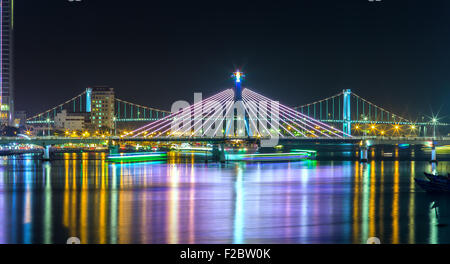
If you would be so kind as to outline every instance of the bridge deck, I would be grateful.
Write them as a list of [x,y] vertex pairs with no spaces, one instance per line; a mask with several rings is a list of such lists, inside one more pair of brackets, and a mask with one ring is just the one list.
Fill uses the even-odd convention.
[[[103,137],[76,138],[66,137],[34,137],[29,139],[21,137],[0,137],[0,144],[10,144],[10,143],[43,145],[56,145],[72,143],[75,144],[101,144],[108,140],[127,142],[197,142],[220,143],[225,141],[238,140],[250,142],[256,142],[269,139],[271,138],[240,137],[229,137],[225,138],[221,137],[215,137],[211,138],[203,137],[155,137],[151,138],[143,137],[130,138],[114,137],[103,138]],[[329,143],[334,144],[358,144],[363,140],[367,140],[370,145],[385,145],[408,144],[413,144],[420,145],[429,144],[433,142],[437,145],[450,145],[450,137],[438,137],[434,138],[430,137],[349,137],[345,138],[331,137],[301,138],[289,137],[278,138],[278,144],[325,144]]]

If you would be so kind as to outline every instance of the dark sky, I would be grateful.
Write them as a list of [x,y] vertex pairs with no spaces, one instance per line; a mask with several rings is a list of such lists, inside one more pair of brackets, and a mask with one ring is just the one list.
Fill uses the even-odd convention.
[[296,106],[314,101],[337,93],[343,89],[351,89],[357,94],[377,104],[407,117],[416,117],[419,113],[428,115],[441,109],[441,115],[450,115],[450,0],[383,0],[379,2],[356,0],[241,1],[201,1],[85,0],[80,3],[71,3],[66,0],[16,0],[15,12],[16,100],[17,110],[26,109],[30,114],[47,109],[72,97],[91,85],[109,85],[115,88],[119,98],[150,106],[168,110],[175,100],[193,100],[193,92],[202,92],[207,96],[232,86],[231,73],[237,66],[247,73],[246,86],[288,105]]

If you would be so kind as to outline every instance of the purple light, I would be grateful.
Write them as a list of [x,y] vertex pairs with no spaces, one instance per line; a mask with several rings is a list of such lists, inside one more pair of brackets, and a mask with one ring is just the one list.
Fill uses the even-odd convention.
[[[337,136],[342,137],[331,130],[337,130],[330,126],[317,120],[310,117],[294,110],[288,107],[281,104],[280,103],[280,107],[281,107],[286,110],[286,111],[302,117],[306,119],[303,120],[313,123],[315,122],[318,126],[324,129]],[[262,98],[262,99],[271,101],[269,98],[265,97],[254,92],[248,89],[244,89],[244,92],[247,92],[252,94],[257,97]],[[344,131],[339,131],[339,133],[341,133],[350,137],[352,136],[350,135],[349,135],[343,132]],[[319,132],[325,135],[327,135],[319,131],[317,132]],[[302,119],[298,121],[302,122]],[[325,128],[327,127],[331,129],[329,129]]]
[[[214,101],[210,101],[202,105],[202,107],[212,107],[215,103],[216,105],[217,101],[213,100]],[[233,97],[232,96],[230,93],[227,97],[223,96],[222,96],[218,99],[220,100],[219,102],[223,102]],[[188,130],[192,130],[192,127],[196,127],[194,126],[200,121],[202,121],[202,118],[195,123],[195,124],[190,126],[189,129],[185,129]],[[161,132],[163,134],[168,132],[171,128],[171,127]],[[177,129],[171,133],[171,134],[175,133],[181,129],[182,128],[179,128]],[[184,132],[180,135],[182,136],[186,133]],[[186,117],[188,115],[187,112],[184,116]],[[159,129],[155,131],[152,132],[157,132]],[[212,110],[213,109],[209,110],[212,111]],[[168,125],[172,125],[170,124],[169,124]],[[163,127],[166,127],[167,125],[166,126]],[[209,114],[209,111],[208,112]]]
[[173,121],[168,118],[173,117],[175,117],[179,115],[180,115],[179,119],[180,118],[188,115],[184,111],[191,110],[200,104],[205,104],[205,103],[215,99],[225,94],[232,92],[231,88],[221,92],[217,94],[206,99],[196,103],[187,108],[181,110],[168,116],[163,120],[163,119],[156,121],[137,129],[131,132],[134,134],[138,131],[142,131],[137,134],[132,136],[132,137],[136,137],[149,130],[163,124],[167,123],[169,123],[164,126],[159,128],[157,131],[152,132],[156,132],[169,125]]
[[[331,136],[324,134],[326,133],[322,133],[319,129],[318,131],[315,127],[308,124],[300,120],[298,120],[302,123],[314,130],[328,137],[330,137]],[[286,114],[287,114],[292,117],[289,113],[283,113],[285,112],[280,111],[280,115],[281,113],[285,118],[286,116]],[[293,122],[299,126],[303,129],[307,130],[306,128],[297,123],[293,121]],[[300,133],[304,136],[306,137],[306,135],[299,131],[295,129],[296,131]],[[246,95],[250,97],[254,100],[258,100],[256,99],[255,99],[249,95],[248,94]],[[282,121],[286,123],[288,123],[283,120]]]

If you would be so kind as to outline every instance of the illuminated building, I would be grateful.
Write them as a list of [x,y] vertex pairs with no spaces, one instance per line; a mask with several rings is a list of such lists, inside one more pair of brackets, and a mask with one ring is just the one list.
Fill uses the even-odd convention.
[[114,120],[115,106],[114,102],[115,100],[115,96],[114,89],[109,87],[102,87],[98,86],[92,88],[91,97],[91,106],[90,104],[91,112],[91,123],[96,129],[101,128],[112,129],[114,126]]
[[0,68],[1,66],[0,75],[0,114],[1,124],[14,125],[14,93],[13,70],[13,0],[2,0],[0,7],[0,12],[1,16],[0,21],[0,54],[1,59]]
[[67,110],[63,110],[55,116],[55,122],[54,124],[56,129],[73,130],[83,130],[85,127],[86,116],[81,113],[68,113]]

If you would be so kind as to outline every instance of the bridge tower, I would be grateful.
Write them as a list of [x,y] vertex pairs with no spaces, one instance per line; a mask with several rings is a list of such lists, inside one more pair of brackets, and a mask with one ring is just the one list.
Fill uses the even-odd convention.
[[351,90],[349,89],[343,90],[343,132],[349,135],[351,135]]
[[242,101],[242,93],[241,80],[244,76],[238,69],[233,75],[235,79],[235,101]]
[[86,112],[89,113],[92,111],[91,98],[92,100],[92,88],[87,88],[86,91]]
[[[244,106],[242,96],[242,79],[246,76],[239,70],[237,70],[232,76],[235,80],[235,87],[234,91],[235,95],[234,98],[235,106],[234,106],[236,111],[237,106],[243,110]],[[238,125],[237,125],[241,117],[243,117],[244,124],[245,128],[244,128],[246,136],[251,136],[252,134],[250,130],[249,120],[246,112],[244,109],[243,113],[238,112],[240,111],[235,112],[233,119],[234,124],[234,134],[241,134],[239,133],[235,133],[240,129]],[[227,129],[225,130],[228,130],[228,126]]]

